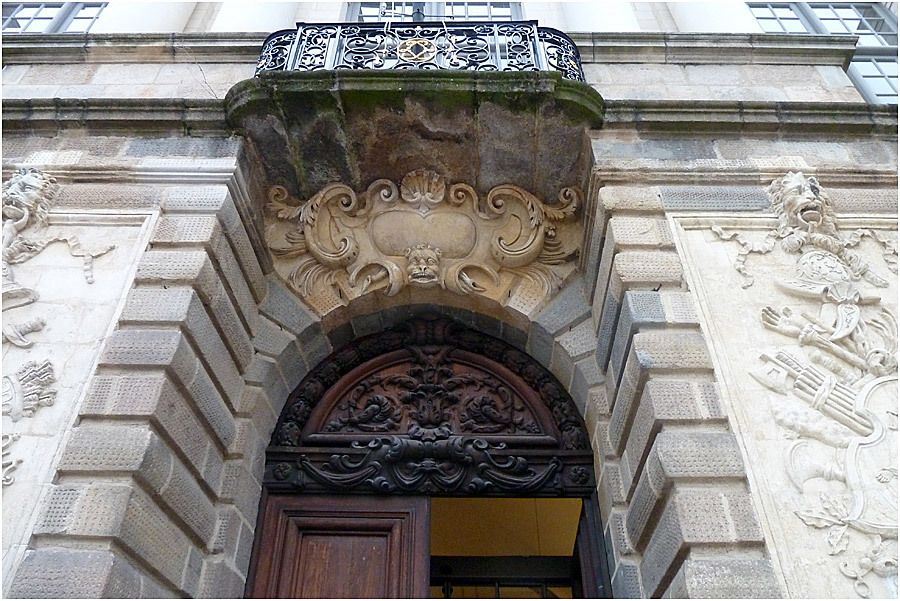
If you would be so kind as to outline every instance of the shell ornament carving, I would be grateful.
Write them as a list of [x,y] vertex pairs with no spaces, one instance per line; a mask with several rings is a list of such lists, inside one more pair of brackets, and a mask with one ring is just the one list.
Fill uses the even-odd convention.
[[481,294],[507,303],[522,279],[537,287],[544,298],[550,295],[573,269],[580,236],[576,217],[581,195],[575,188],[563,188],[555,205],[548,204],[515,185],[500,185],[482,196],[466,183],[449,184],[446,177],[422,168],[406,175],[399,184],[386,179],[377,180],[361,193],[343,184],[329,184],[311,199],[301,202],[290,197],[286,189],[277,185],[270,189],[267,242],[280,273],[321,315],[356,298],[377,291],[391,297],[407,287],[444,289],[460,295]]

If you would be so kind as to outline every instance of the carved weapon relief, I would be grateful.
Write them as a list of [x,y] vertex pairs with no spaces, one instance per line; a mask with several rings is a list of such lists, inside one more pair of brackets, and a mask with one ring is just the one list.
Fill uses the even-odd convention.
[[[780,225],[760,243],[750,243],[743,235],[712,228],[722,240],[736,240],[742,245],[735,267],[745,278],[745,288],[754,284],[745,264],[748,254],[775,252],[777,240],[782,252],[798,255],[792,273],[776,280],[776,287],[794,300],[792,304],[805,303],[810,309],[764,307],[760,315],[763,327],[793,341],[761,356],[764,365],[750,372],[755,379],[780,396],[771,399],[773,418],[792,442],[786,448],[784,469],[800,496],[794,513],[806,526],[825,531],[823,552],[838,557],[839,572],[852,580],[855,592],[866,599],[872,595],[872,577],[881,577],[886,588],[896,596],[898,523],[897,448],[897,322],[894,313],[883,304],[878,290],[890,286],[882,269],[896,273],[896,242],[883,233],[862,228],[843,237],[827,196],[815,179],[791,172],[769,186],[769,194]],[[869,264],[855,248],[866,235],[882,245],[883,268]]]
[[547,205],[528,192],[514,185],[498,185],[482,198],[470,185],[460,183],[449,185],[445,177],[429,170],[417,170],[405,176],[399,186],[388,179],[376,180],[361,194],[342,184],[330,184],[304,203],[290,198],[285,187],[271,187],[269,209],[273,218],[267,232],[268,245],[291,286],[322,314],[370,292],[379,291],[391,297],[406,287],[441,288],[460,294],[481,294],[507,304],[517,293],[511,289],[520,281],[539,288],[543,297],[550,295],[573,268],[579,235],[575,218],[581,194],[573,188],[563,188],[557,205]]
[[[2,280],[3,342],[21,348],[31,348],[35,342],[28,335],[42,331],[47,323],[42,317],[33,317],[21,322],[10,321],[9,312],[36,302],[39,297],[37,291],[22,284],[16,280],[12,265],[21,264],[31,259],[55,242],[65,242],[72,256],[82,258],[84,278],[88,284],[93,283],[93,260],[111,251],[115,246],[107,245],[92,249],[84,248],[77,237],[53,235],[39,237],[28,231],[32,228],[38,232],[47,227],[50,210],[59,188],[55,178],[39,170],[30,168],[17,170],[4,185],[2,191],[3,246],[2,259]],[[14,423],[23,418],[32,418],[41,407],[50,406],[55,402],[56,391],[49,387],[55,380],[53,367],[48,360],[38,361],[31,360],[21,365],[14,374],[3,377],[3,414]],[[3,434],[3,486],[11,485],[14,480],[12,473],[23,461],[11,457],[11,447],[21,436],[19,432]]]

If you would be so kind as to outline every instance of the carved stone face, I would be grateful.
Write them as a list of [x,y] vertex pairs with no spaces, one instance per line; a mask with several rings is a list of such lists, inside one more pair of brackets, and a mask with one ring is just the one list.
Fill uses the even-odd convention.
[[410,284],[422,287],[433,287],[439,285],[440,281],[439,275],[441,250],[433,247],[427,244],[419,244],[414,247],[407,249],[406,254],[408,260],[407,267],[407,275]]
[[782,207],[782,219],[789,226],[799,228],[805,231],[815,230],[822,226],[829,209],[820,195],[820,190],[816,178],[805,178],[801,173],[790,173],[781,180],[780,200]]
[[54,180],[37,171],[31,170],[20,170],[13,175],[3,188],[3,217],[17,219],[26,211],[33,215],[41,205],[49,202],[50,187],[54,184]]

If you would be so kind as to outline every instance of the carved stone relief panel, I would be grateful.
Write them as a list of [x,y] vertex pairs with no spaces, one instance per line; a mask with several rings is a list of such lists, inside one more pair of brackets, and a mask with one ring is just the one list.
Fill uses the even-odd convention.
[[897,220],[871,217],[840,218],[834,214],[828,195],[815,178],[791,172],[773,182],[768,191],[776,218],[677,217],[679,244],[701,305],[737,430],[747,454],[752,484],[792,597],[897,597],[897,450]]
[[565,187],[553,203],[544,202],[518,186],[498,185],[482,196],[466,183],[452,183],[443,175],[422,169],[407,174],[399,183],[384,179],[373,182],[365,191],[358,192],[343,184],[330,184],[309,200],[290,199],[285,189],[276,185],[270,191],[267,242],[279,273],[321,316],[365,294],[375,293],[392,296],[407,287],[423,289],[438,288],[460,295],[482,295],[528,312],[550,295],[573,269],[581,235],[578,220],[580,191]]
[[27,542],[31,512],[38,506],[41,489],[52,477],[55,454],[77,411],[77,403],[92,372],[103,339],[110,328],[142,243],[148,233],[148,215],[119,215],[63,212],[54,208],[53,201],[60,185],[50,175],[34,169],[19,169],[3,187],[3,366],[2,389],[3,467],[3,571],[6,575]]

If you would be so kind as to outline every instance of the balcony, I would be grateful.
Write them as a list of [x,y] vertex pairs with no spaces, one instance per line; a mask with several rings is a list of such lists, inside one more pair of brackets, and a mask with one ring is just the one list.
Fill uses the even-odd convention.
[[369,70],[448,70],[500,72],[544,71],[561,73],[563,78],[583,82],[584,78],[579,53],[571,39],[557,29],[538,27],[536,21],[515,22],[455,22],[298,24],[296,29],[278,31],[269,36],[263,46],[255,74],[272,71]]

